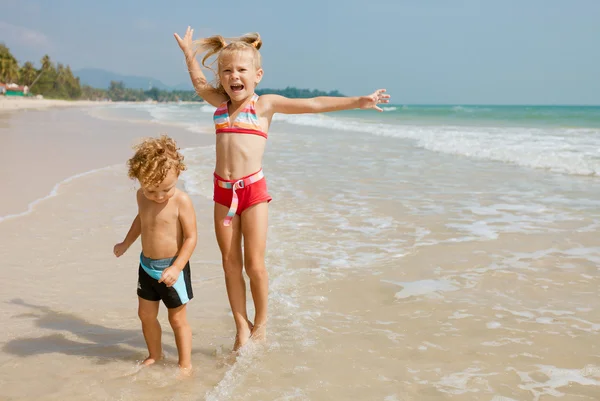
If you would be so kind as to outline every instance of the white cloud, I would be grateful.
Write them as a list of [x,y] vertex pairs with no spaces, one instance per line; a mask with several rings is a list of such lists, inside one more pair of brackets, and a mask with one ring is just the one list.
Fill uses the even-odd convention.
[[7,45],[33,47],[47,47],[50,43],[49,39],[43,34],[37,31],[25,27],[13,25],[2,21],[0,21],[0,37]]

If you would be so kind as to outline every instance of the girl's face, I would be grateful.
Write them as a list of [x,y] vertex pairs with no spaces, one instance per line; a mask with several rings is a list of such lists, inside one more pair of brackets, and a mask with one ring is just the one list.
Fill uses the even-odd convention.
[[262,78],[263,70],[255,66],[255,62],[253,52],[249,50],[243,50],[239,51],[235,51],[225,55],[220,61],[219,66],[219,76],[220,82],[226,92],[232,101],[242,101],[252,95],[257,85]]

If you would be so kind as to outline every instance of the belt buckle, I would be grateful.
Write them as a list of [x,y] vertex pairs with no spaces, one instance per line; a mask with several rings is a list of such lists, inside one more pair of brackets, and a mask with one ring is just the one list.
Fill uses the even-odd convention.
[[245,186],[244,180],[242,179],[239,180],[234,183],[234,188],[236,185],[238,189],[243,189]]

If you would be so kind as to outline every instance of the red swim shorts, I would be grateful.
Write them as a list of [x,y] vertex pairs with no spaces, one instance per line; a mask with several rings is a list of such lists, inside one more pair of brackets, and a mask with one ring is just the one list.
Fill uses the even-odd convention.
[[[269,202],[273,199],[268,193],[266,180],[263,176],[263,178],[251,184],[235,190],[238,197],[238,206],[236,211],[236,215],[240,215],[248,208],[259,203],[265,202]],[[231,206],[233,194],[233,189],[223,188],[217,184],[217,180],[224,182],[234,183],[252,176],[256,173],[234,180],[227,180],[219,176],[215,172],[214,177],[214,193],[213,200],[217,203],[227,207]]]

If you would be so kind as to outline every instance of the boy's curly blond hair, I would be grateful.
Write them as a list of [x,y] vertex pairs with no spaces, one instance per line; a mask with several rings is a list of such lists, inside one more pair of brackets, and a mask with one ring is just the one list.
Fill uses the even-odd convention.
[[136,151],[133,157],[128,160],[127,164],[129,168],[128,175],[131,179],[137,179],[140,183],[142,187],[150,187],[159,185],[165,178],[168,173],[171,169],[174,169],[178,175],[187,168],[183,162],[184,156],[179,153],[176,141],[164,134],[157,138],[149,138],[134,147]]

